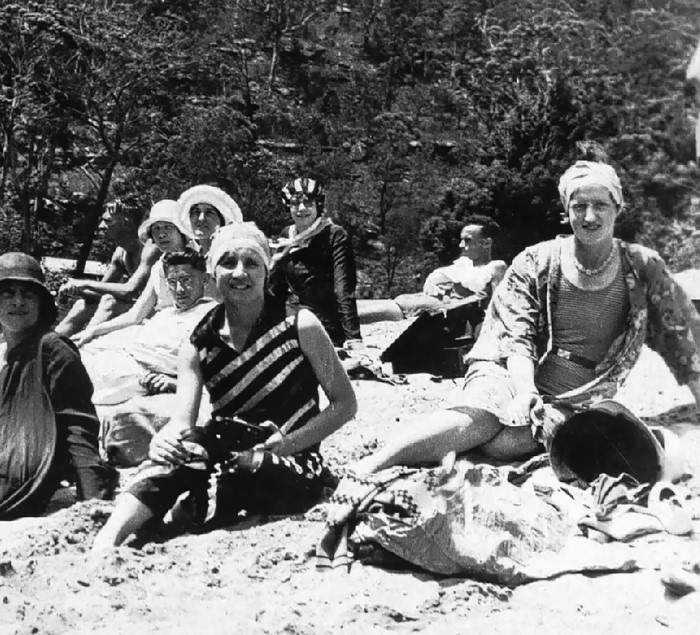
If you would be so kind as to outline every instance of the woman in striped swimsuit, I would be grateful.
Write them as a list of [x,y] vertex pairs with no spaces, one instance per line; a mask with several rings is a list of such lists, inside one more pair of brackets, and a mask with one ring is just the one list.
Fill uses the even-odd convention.
[[572,226],[573,236],[564,236],[529,247],[515,258],[489,305],[479,338],[469,354],[470,365],[466,375],[463,401],[449,410],[422,417],[419,425],[408,427],[406,434],[356,466],[357,471],[374,471],[394,465],[440,461],[449,451],[464,452],[477,447],[489,456],[505,460],[526,456],[549,446],[552,432],[573,407],[590,405],[593,401],[613,397],[637,360],[645,340],[660,354],[679,382],[688,385],[700,409],[700,361],[691,329],[693,308],[681,288],[673,281],[662,259],[651,249],[613,239],[614,222],[623,207],[622,190],[616,171],[607,164],[579,161],[562,175],[558,188],[565,212],[563,218]]
[[[208,268],[224,301],[210,312],[195,329],[188,344],[181,349],[177,389],[179,404],[176,414],[151,443],[150,458],[129,490],[121,497],[111,517],[96,538],[93,550],[99,551],[119,544],[151,517],[163,517],[183,492],[190,492],[191,509],[196,520],[210,525],[234,522],[240,512],[278,514],[302,512],[316,502],[322,491],[324,466],[319,450],[320,442],[354,416],[356,408],[355,394],[324,327],[312,313],[303,309],[296,317],[286,317],[284,309],[266,294],[270,253],[267,239],[254,225],[235,223],[216,230],[208,255]],[[194,428],[203,388],[207,388],[212,402],[212,419],[204,427]],[[319,385],[330,402],[322,411],[319,406]]]

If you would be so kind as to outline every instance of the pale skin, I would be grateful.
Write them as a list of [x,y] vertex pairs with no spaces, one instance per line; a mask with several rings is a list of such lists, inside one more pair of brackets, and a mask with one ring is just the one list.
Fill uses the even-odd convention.
[[0,287],[0,326],[6,345],[5,352],[9,351],[19,344],[39,320],[40,299],[38,293],[31,284],[20,281],[10,281]]
[[[309,361],[328,400],[328,405],[301,429],[285,434],[277,433],[257,447],[284,456],[301,451],[323,440],[354,416],[357,406],[353,389],[328,336],[317,318],[307,310],[300,310],[297,323],[301,350]],[[243,350],[263,309],[267,272],[258,254],[248,248],[233,248],[223,256],[215,268],[214,277],[218,288],[224,300],[226,319],[220,334],[223,340],[235,350]],[[180,464],[188,457],[181,443],[182,433],[195,426],[202,395],[203,381],[197,351],[192,344],[186,343],[180,350],[177,389],[177,406],[174,418],[152,439],[149,456],[155,462]],[[119,544],[152,517],[151,510],[128,492],[119,499],[116,509],[96,538],[92,552],[98,552]]]
[[132,221],[124,214],[105,213],[99,229],[104,231],[107,237],[138,259],[138,266],[128,280],[121,282],[126,273],[121,263],[113,259],[101,281],[70,278],[59,288],[59,295],[77,299],[65,317],[55,328],[56,332],[67,337],[71,336],[83,328],[88,328],[109,320],[117,314],[127,310],[127,304],[134,301],[144,289],[152,266],[162,253],[151,240],[143,247],[136,236],[137,229]]
[[[157,301],[157,295],[153,284],[149,281],[142,293],[131,308],[125,313],[105,322],[89,327],[71,338],[80,347],[97,337],[104,334],[138,324],[153,314]],[[153,224],[151,234],[156,245],[164,252],[178,251],[185,247],[185,239],[171,222],[159,222]]]
[[215,207],[206,203],[199,203],[192,206],[189,211],[189,218],[195,237],[201,248],[203,254],[208,253],[211,243],[212,234],[221,226],[221,219]]
[[[356,464],[357,472],[373,472],[398,464],[409,465],[438,463],[450,452],[462,453],[477,448],[488,456],[504,460],[515,459],[537,451],[538,447],[531,434],[530,424],[543,413],[543,402],[535,383],[536,368],[533,359],[520,355],[512,355],[505,361],[515,389],[515,395],[509,406],[509,417],[521,427],[507,427],[500,424],[495,416],[486,411],[468,406],[420,416],[405,434],[379,451]],[[586,186],[574,192],[567,209],[574,236],[567,240],[562,255],[562,272],[572,283],[589,288],[602,288],[608,284],[620,265],[619,254],[615,254],[607,270],[601,274],[600,279],[592,282],[584,279],[574,264],[574,257],[584,268],[595,269],[605,262],[613,247],[613,230],[615,220],[620,210],[607,189],[601,186]],[[700,378],[688,383],[700,414]]]

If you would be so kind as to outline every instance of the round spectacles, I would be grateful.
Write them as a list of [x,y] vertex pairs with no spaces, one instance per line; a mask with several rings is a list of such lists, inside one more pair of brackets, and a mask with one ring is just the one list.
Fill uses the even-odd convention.
[[193,277],[187,276],[182,276],[177,278],[166,278],[167,286],[171,289],[177,288],[178,284],[184,288],[192,288],[194,281]]

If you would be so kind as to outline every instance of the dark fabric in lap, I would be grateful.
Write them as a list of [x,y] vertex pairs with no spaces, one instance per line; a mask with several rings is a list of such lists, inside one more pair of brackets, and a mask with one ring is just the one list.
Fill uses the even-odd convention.
[[260,426],[237,419],[220,417],[210,421],[205,427],[192,429],[182,439],[193,451],[189,464],[176,467],[160,465],[150,462],[144,463],[136,482],[128,490],[160,518],[173,506],[180,495],[189,491],[189,501],[197,523],[224,524],[233,522],[242,509],[250,513],[279,514],[297,513],[306,510],[320,498],[325,482],[323,460],[316,451],[302,452],[290,457],[280,457],[270,452],[250,450],[253,446],[263,441],[275,431],[272,427]]

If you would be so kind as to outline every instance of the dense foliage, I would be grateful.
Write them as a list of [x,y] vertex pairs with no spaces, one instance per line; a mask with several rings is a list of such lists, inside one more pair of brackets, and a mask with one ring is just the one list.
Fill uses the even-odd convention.
[[561,232],[556,185],[559,174],[576,157],[604,157],[618,167],[627,189],[628,208],[617,230],[659,249],[675,269],[700,263],[690,244],[690,200],[699,187],[691,120],[697,107],[684,81],[685,67],[697,40],[700,8],[693,0],[351,0],[341,3],[325,0],[4,0],[0,8],[0,119],[2,143],[0,182],[1,250],[20,247],[33,252],[86,258],[103,256],[107,247],[94,237],[103,203],[113,196],[134,196],[145,207],[201,181],[220,185],[238,201],[245,215],[273,234],[287,222],[277,191],[299,169],[329,182],[329,210],[351,231],[358,251],[365,295],[411,290],[429,267],[454,258],[459,224],[468,213],[488,214],[505,228],[500,251],[508,259],[525,245]]

